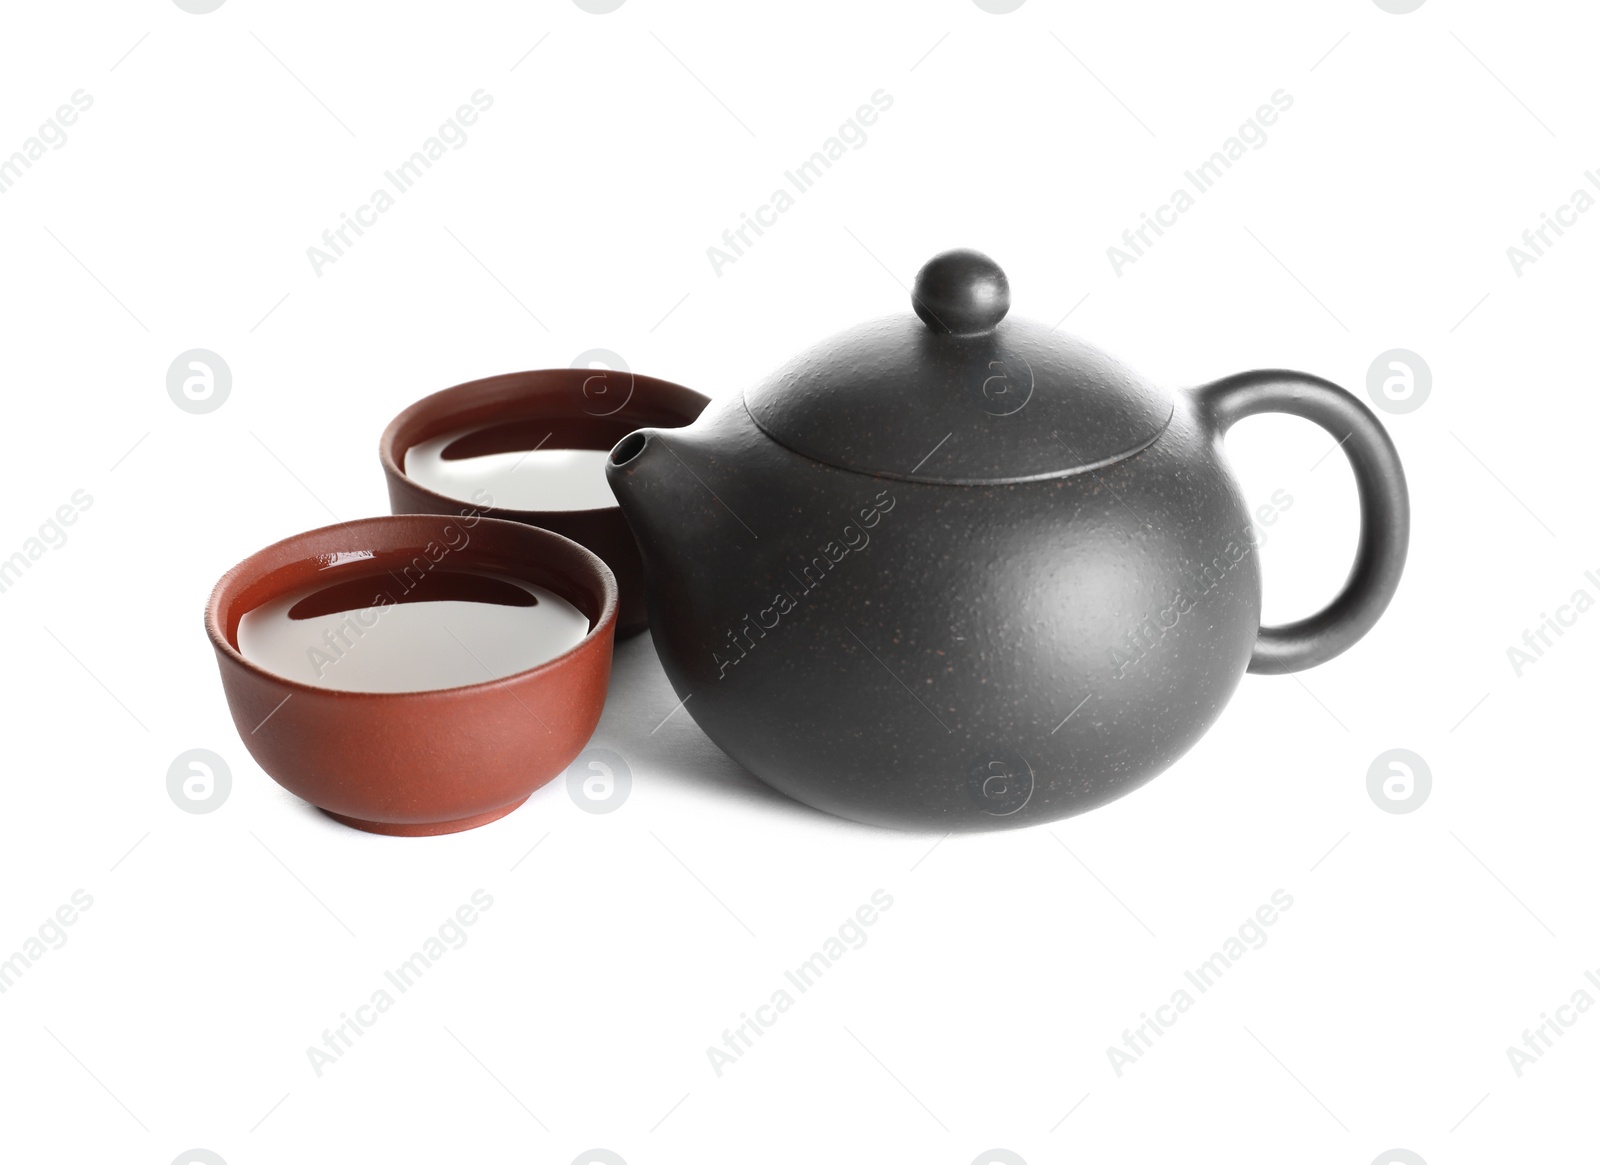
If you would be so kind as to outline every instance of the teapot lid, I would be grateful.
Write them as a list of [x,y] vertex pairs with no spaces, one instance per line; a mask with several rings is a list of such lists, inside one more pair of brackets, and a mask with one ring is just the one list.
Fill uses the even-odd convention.
[[747,409],[764,433],[796,453],[842,469],[903,480],[942,484],[1006,483],[1058,477],[1099,468],[1140,451],[1158,437],[1172,416],[1172,399],[1095,349],[1032,320],[1006,319],[1011,296],[1005,272],[984,254],[964,249],[941,253],[921,268],[911,294],[914,312],[860,325],[798,356],[744,396]]

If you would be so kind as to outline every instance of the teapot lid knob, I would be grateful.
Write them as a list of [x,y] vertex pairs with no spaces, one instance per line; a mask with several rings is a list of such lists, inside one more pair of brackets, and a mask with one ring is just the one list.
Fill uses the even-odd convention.
[[1003,270],[988,256],[972,249],[957,249],[941,253],[926,263],[917,274],[912,293],[913,306],[918,316],[933,332],[975,336],[992,331],[1006,315],[1010,305],[1009,283]]

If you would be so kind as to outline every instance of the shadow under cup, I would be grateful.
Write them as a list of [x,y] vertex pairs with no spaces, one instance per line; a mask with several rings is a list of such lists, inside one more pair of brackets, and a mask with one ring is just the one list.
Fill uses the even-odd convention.
[[642,558],[620,509],[616,504],[585,510],[527,510],[478,505],[437,492],[409,478],[403,469],[407,452],[419,444],[457,431],[478,430],[450,447],[452,458],[541,449],[609,450],[627,434],[644,427],[679,428],[694,422],[710,401],[699,393],[671,382],[627,372],[585,368],[523,371],[472,381],[431,394],[405,409],[387,426],[380,441],[380,459],[386,475],[392,514],[461,514],[472,510],[485,516],[521,522],[559,533],[586,547],[603,559],[615,575],[619,594],[618,638],[634,635],[647,627]]

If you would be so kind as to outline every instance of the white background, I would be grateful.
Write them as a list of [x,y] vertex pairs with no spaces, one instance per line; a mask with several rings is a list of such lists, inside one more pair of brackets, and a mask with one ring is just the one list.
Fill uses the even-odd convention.
[[[1591,5],[1433,1],[1393,16],[1367,0],[1092,6],[1031,0],[1004,16],[963,1],[683,5],[634,0],[603,16],[561,0],[440,5],[241,0],[192,16],[165,0],[6,6],[0,156],[18,147],[79,88],[94,105],[0,200],[6,440],[0,558],[18,549],[78,489],[94,503],[1,600],[7,763],[0,826],[0,959],[82,888],[94,904],[0,1000],[0,1158],[165,1163],[199,1145],[234,1165],[274,1161],[570,1161],[593,1146],[647,1162],[969,1161],[998,1146],[1028,1162],[1211,1159],[1365,1164],[1400,1146],[1430,1163],[1572,1160],[1593,1149],[1600,1015],[1590,1011],[1519,1078],[1505,1053],[1598,969],[1593,708],[1600,614],[1589,613],[1519,679],[1505,652],[1600,567],[1592,514],[1596,213],[1516,275],[1505,251],[1600,168]],[[836,328],[907,307],[903,285],[939,249],[983,248],[1008,269],[1016,312],[1063,324],[1174,389],[1254,366],[1304,367],[1362,394],[1377,354],[1407,347],[1432,367],[1433,393],[1416,412],[1384,416],[1411,478],[1414,530],[1407,576],[1385,619],[1355,650],[1297,679],[1247,677],[1216,728],[1169,773],[1110,807],[1048,828],[945,840],[860,828],[785,802],[718,753],[675,703],[646,638],[625,644],[597,741],[630,761],[632,798],[608,816],[580,812],[560,778],[494,826],[433,840],[375,837],[338,826],[276,787],[250,760],[230,723],[200,613],[215,577],[251,551],[294,532],[388,509],[375,441],[403,405],[448,384],[614,348],[634,369],[730,395]],[[1228,447],[1251,500],[1293,495],[1262,556],[1269,620],[1311,612],[1342,582],[1357,532],[1352,478],[1320,429],[1266,417],[1240,425]],[[305,1054],[478,888],[494,898],[469,937],[320,1078]],[[320,278],[305,252],[479,88],[495,102],[454,150]],[[1294,107],[1146,256],[1117,275],[1105,252],[1280,88]],[[705,1054],[879,888],[894,902],[855,949],[720,1078]],[[894,106],[747,254],[717,276],[705,252],[880,88]],[[1279,888],[1295,901],[1255,949],[1121,1077],[1106,1054]],[[215,813],[181,813],[165,791],[168,763],[192,747],[224,756],[234,789]],[[167,365],[200,346],[231,366],[232,396],[208,416],[181,412],[165,392]],[[1414,813],[1384,813],[1366,792],[1370,762],[1396,746],[1426,758],[1434,788]]]

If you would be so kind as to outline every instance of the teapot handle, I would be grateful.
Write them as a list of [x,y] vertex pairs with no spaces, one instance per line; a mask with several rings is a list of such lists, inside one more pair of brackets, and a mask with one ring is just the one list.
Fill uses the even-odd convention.
[[1354,565],[1342,590],[1328,606],[1311,616],[1282,626],[1260,628],[1247,670],[1254,673],[1281,674],[1306,669],[1328,661],[1353,645],[1377,622],[1396,591],[1407,554],[1409,535],[1409,498],[1403,470],[1391,439],[1373,413],[1351,394],[1328,381],[1296,371],[1266,370],[1236,374],[1198,390],[1197,399],[1219,440],[1235,422],[1245,417],[1265,412],[1285,412],[1313,421],[1338,440],[1354,472],[1360,507],[1360,532]]

